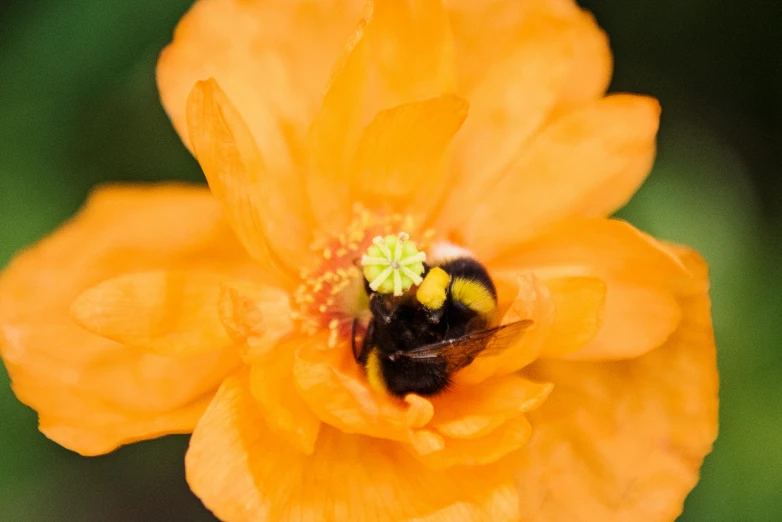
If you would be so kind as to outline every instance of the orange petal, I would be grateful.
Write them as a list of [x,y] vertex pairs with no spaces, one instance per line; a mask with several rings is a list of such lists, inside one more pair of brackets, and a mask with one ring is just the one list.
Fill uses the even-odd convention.
[[250,375],[250,387],[253,397],[256,401],[270,431],[288,441],[301,452],[309,455],[313,452],[321,423],[299,394],[294,384],[293,375],[294,356],[299,347],[313,341],[306,341],[299,338],[292,338],[278,343],[252,364]]
[[570,217],[607,215],[626,203],[649,172],[653,158],[660,111],[659,105],[654,99],[628,95],[613,95],[566,114],[546,127],[512,163],[492,189],[459,228],[467,247],[485,260],[513,248],[522,241],[535,235],[545,226]]
[[311,225],[304,215],[304,195],[288,172],[268,170],[252,136],[238,113],[214,79],[197,82],[188,98],[187,122],[191,144],[213,193],[222,203],[236,233],[251,256],[271,271],[277,269],[283,278],[287,271],[298,274],[297,269],[312,262],[312,252],[307,248]]
[[411,429],[421,428],[429,422],[434,413],[431,401],[411,394],[403,402],[386,394],[376,392],[368,385],[363,369],[354,360],[349,348],[343,344],[329,349],[325,340],[300,346],[294,365],[294,376],[296,387],[304,400],[323,421],[347,433],[357,433],[374,437],[405,441],[409,441]]
[[477,385],[455,385],[444,394],[433,399],[435,413],[430,426],[446,437],[468,439],[476,439],[486,435],[507,421],[540,406],[550,393],[553,385],[546,383],[537,383],[513,374],[487,380]]
[[257,276],[258,269],[246,257],[223,218],[218,204],[205,188],[174,185],[143,187],[105,187],[95,192],[81,212],[56,233],[19,255],[0,276],[0,350],[18,399],[38,411],[42,431],[57,442],[79,453],[92,455],[110,451],[122,444],[168,433],[190,432],[210,395],[239,362],[234,348],[178,358],[162,357],[98,337],[70,321],[69,308],[78,294],[102,281],[125,273],[186,268],[223,274],[225,278]]
[[349,186],[344,182],[360,133],[363,116],[362,98],[368,77],[369,49],[365,37],[365,23],[362,21],[341,57],[328,84],[321,106],[310,127],[307,141],[310,164],[305,180],[311,207],[317,223],[323,228],[331,232],[341,231],[349,220],[350,213]]
[[408,103],[380,112],[364,130],[359,143],[353,166],[352,199],[363,202],[374,208],[386,207],[392,211],[405,211],[407,206],[420,212],[432,207],[440,201],[434,190],[440,178],[438,171],[441,159],[454,134],[458,131],[467,115],[467,101],[454,95],[444,95]]
[[576,52],[567,84],[559,94],[563,102],[572,103],[594,99],[602,95],[611,78],[611,55],[606,36],[596,25],[592,16],[579,8],[577,4],[568,0],[538,0],[519,2],[509,2],[505,0],[449,0],[449,6],[457,50],[460,88],[470,92],[486,78],[488,69],[492,68],[499,56],[509,56],[526,41],[526,31],[518,29],[526,24],[547,20],[567,23],[573,31],[562,35],[563,40],[571,38]]
[[[508,309],[502,320],[502,324],[523,320],[532,320],[532,325],[522,338],[501,353],[477,358],[468,366],[454,375],[454,382],[458,384],[475,384],[483,381],[493,375],[506,375],[516,371],[538,358],[554,318],[554,305],[548,290],[532,275],[519,275],[514,272],[505,273],[493,272],[492,276],[497,283],[499,306],[500,310]],[[517,296],[505,305],[506,298],[501,292],[503,288],[507,289],[515,288]],[[511,277],[517,282],[513,287],[508,284]]]
[[454,91],[456,86],[454,43],[447,10],[442,0],[414,0],[402,2],[395,0],[374,0],[373,11],[367,34],[372,49],[373,63],[378,69],[382,99],[376,106],[381,109],[404,102]]
[[517,29],[519,37],[512,51],[497,58],[493,55],[488,68],[475,88],[468,91],[471,104],[470,116],[455,141],[455,164],[460,173],[459,182],[452,190],[444,215],[459,214],[468,205],[472,205],[496,182],[502,167],[506,165],[536,130],[543,124],[556,103],[570,72],[575,53],[574,42],[567,35],[572,22],[548,16],[531,16]]
[[498,427],[479,439],[446,439],[443,448],[436,451],[420,454],[414,449],[410,452],[414,457],[433,470],[444,470],[457,466],[477,466],[493,463],[524,446],[530,438],[532,431],[530,424],[524,416],[520,415],[508,420]]
[[180,357],[229,348],[233,344],[219,320],[217,307],[221,276],[206,273],[156,271],[124,275],[105,281],[83,292],[74,302],[71,308],[71,316],[79,324],[90,332],[108,339],[163,356]]
[[182,19],[176,29],[173,42],[162,52],[158,63],[157,78],[163,104],[185,144],[189,147],[185,110],[186,99],[196,81],[215,78],[223,88],[247,124],[271,171],[277,172],[288,171],[298,161],[307,127],[316,111],[331,67],[364,9],[363,2],[354,1],[306,2],[299,0],[280,2],[239,2],[232,0],[199,0]]
[[[53,397],[48,407],[61,413],[53,416],[41,416],[38,429],[50,439],[67,448],[85,456],[96,456],[105,454],[115,450],[118,446],[172,434],[184,434],[191,433],[211,400],[211,394],[173,410],[160,413],[146,413],[141,416],[119,410],[108,408],[97,399],[89,398],[60,389],[57,397]],[[83,412],[77,412],[72,409],[73,400],[83,405],[89,405],[90,416],[85,420]],[[26,383],[13,389],[18,396],[37,392],[27,389]]]
[[332,232],[341,231],[349,220],[351,209],[350,192],[350,166],[362,128],[378,111],[423,98],[437,96],[455,90],[453,45],[447,12],[440,0],[416,0],[412,2],[400,2],[393,0],[374,1],[371,13],[361,22],[334,70],[319,111],[314,118],[308,137],[309,154],[311,161],[306,178],[307,193],[318,225]]
[[239,350],[245,362],[250,363],[259,361],[280,340],[292,332],[294,328],[293,318],[288,293],[276,288],[262,285],[231,283],[222,286],[219,301],[219,316],[228,333],[239,344]]
[[[637,359],[622,362],[588,363],[543,361],[529,367],[529,376],[558,383],[542,407],[527,415],[533,425],[533,437],[520,453],[518,481],[522,498],[521,509],[530,519],[604,521],[635,520],[674,520],[681,512],[684,498],[698,481],[698,470],[717,433],[717,377],[714,341],[704,274],[695,266],[691,273],[701,285],[701,291],[680,299],[684,315],[681,326],[663,346]],[[688,264],[702,264],[696,253]]]
[[269,432],[244,384],[237,379],[230,379],[223,385],[194,432],[186,458],[187,479],[191,488],[217,517],[226,520],[347,520],[359,522],[377,522],[389,520],[485,520],[508,521],[519,519],[518,498],[512,483],[512,471],[502,463],[474,468],[456,468],[443,472],[430,470],[411,457],[396,443],[346,434],[334,429],[324,427],[311,457],[296,451]]
[[600,29],[591,13],[579,10],[573,18],[575,51],[574,58],[570,72],[564,88],[559,94],[558,111],[563,111],[601,97],[605,94],[611,80],[613,69],[613,59],[607,35]]
[[563,222],[511,254],[496,261],[496,265],[508,269],[532,271],[544,278],[571,276],[597,277],[606,282],[606,304],[602,326],[595,338],[574,353],[559,353],[572,359],[616,359],[636,357],[662,344],[680,323],[681,311],[674,295],[687,285],[690,277],[682,263],[655,240],[635,229],[629,224],[616,220],[586,219]]
[[604,281],[596,277],[577,276],[548,279],[544,280],[551,294],[555,306],[554,320],[544,346],[542,356],[547,357],[556,357],[571,353],[581,348],[595,337],[603,323],[606,300],[607,286]]
[[[604,93],[611,75],[611,57],[606,38],[591,16],[577,9],[553,9],[544,2],[529,2],[514,8],[504,7],[508,11],[525,11],[509,32],[508,19],[514,17],[514,12],[505,12],[502,20],[498,19],[502,8],[482,4],[479,12],[461,21],[461,27],[476,25],[481,18],[488,18],[486,26],[474,29],[492,50],[485,61],[474,65],[482,70],[472,81],[461,88],[471,102],[470,116],[456,139],[454,150],[456,154],[454,163],[460,174],[441,216],[440,229],[462,214],[465,207],[480,201],[503,174],[503,169],[523,148],[529,139],[551,118],[552,112],[561,112],[575,105],[596,99]],[[503,38],[497,32],[511,39],[506,51],[498,50]],[[466,6],[456,4],[456,17],[467,14],[460,11]],[[466,59],[468,68],[473,49],[468,49]]]

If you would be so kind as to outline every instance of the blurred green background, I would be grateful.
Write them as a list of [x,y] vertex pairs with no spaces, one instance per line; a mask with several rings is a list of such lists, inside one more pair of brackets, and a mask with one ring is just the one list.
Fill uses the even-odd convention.
[[[617,68],[612,90],[649,93],[659,98],[664,108],[657,163],[651,178],[621,215],[657,237],[692,244],[704,254],[712,267],[713,297],[721,376],[721,434],[703,468],[701,483],[688,499],[682,521],[782,520],[782,351],[777,340],[782,334],[782,266],[780,260],[782,186],[782,15],[778,2],[714,0],[584,0],[612,39]],[[198,167],[179,142],[160,107],[154,80],[154,61],[190,0],[70,0],[30,0],[0,7],[0,261],[3,266],[17,250],[49,232],[78,208],[92,185],[105,180],[144,181],[162,179],[202,180]],[[129,446],[101,458],[84,459],[55,445],[37,431],[35,414],[15,400],[0,364],[0,521],[213,520],[184,484],[183,459],[186,437],[175,437]]]

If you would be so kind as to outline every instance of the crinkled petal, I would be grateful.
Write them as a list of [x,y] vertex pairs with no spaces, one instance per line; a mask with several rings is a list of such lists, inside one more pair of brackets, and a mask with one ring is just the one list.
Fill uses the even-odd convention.
[[455,385],[444,394],[433,399],[435,414],[429,426],[447,438],[477,439],[486,435],[507,421],[540,406],[549,394],[553,386],[549,383],[537,383],[514,374],[486,380],[478,385]]
[[539,409],[527,414],[533,425],[533,436],[520,453],[518,480],[522,512],[527,520],[577,520],[606,522],[624,520],[674,520],[681,512],[684,498],[695,485],[704,456],[709,453],[717,433],[718,389],[715,350],[704,261],[691,250],[682,255],[692,277],[692,286],[678,297],[684,313],[682,324],[663,346],[639,358],[627,361],[595,363],[543,361],[529,367],[529,376],[558,383],[549,398]]
[[234,238],[216,202],[205,188],[176,185],[143,187],[103,187],[92,195],[82,211],[59,231],[16,257],[0,278],[0,349],[18,398],[38,412],[42,431],[59,443],[82,454],[103,454],[125,443],[175,432],[191,431],[209,396],[239,363],[235,350],[231,348],[185,357],[163,357],[96,336],[71,321],[69,307],[79,294],[104,280],[124,273],[185,268],[233,277],[257,277],[257,267],[252,264]]
[[291,172],[291,167],[298,162],[307,128],[315,113],[332,65],[361,15],[364,5],[360,0],[332,0],[316,2],[297,0],[278,2],[244,2],[233,0],[199,0],[182,19],[176,29],[173,41],[161,54],[157,70],[158,85],[164,106],[186,146],[190,146],[185,118],[186,99],[196,81],[215,77],[241,114],[272,172]]
[[543,129],[509,166],[473,212],[463,215],[451,224],[462,236],[466,246],[483,259],[489,259],[538,234],[544,227],[571,217],[600,217],[608,215],[626,203],[647,175],[653,162],[660,111],[659,103],[650,98],[627,95],[613,95],[573,111],[569,111]]
[[456,86],[456,74],[453,36],[448,12],[442,0],[413,0],[409,1],[387,0],[374,0],[372,16],[367,33],[379,82],[377,108],[383,108],[403,102],[455,91]]
[[[602,325],[595,338],[574,352],[559,352],[560,356],[575,359],[617,359],[637,357],[659,346],[676,330],[681,318],[681,309],[674,295],[689,281],[689,275],[683,264],[659,243],[626,223],[617,220],[585,219],[562,222],[510,254],[495,261],[496,266],[536,272],[540,277],[586,276],[601,278],[606,284],[605,308]],[[548,356],[556,356],[557,352],[548,352]]]
[[308,141],[309,168],[304,181],[317,224],[328,231],[341,231],[349,220],[351,211],[350,185],[351,165],[362,129],[379,111],[424,98],[437,96],[455,91],[453,44],[448,15],[440,0],[416,0],[412,2],[398,2],[394,0],[381,0],[373,3],[372,11],[361,22],[337,63],[324,95],[322,104],[309,130]]
[[295,386],[293,367],[295,354],[300,347],[312,342],[312,340],[292,337],[278,343],[255,360],[251,367],[250,376],[250,389],[269,430],[287,441],[294,447],[306,454],[312,454],[320,428],[321,422],[300,395]]
[[458,466],[475,466],[494,463],[525,445],[531,436],[532,429],[530,424],[524,415],[519,415],[508,420],[484,436],[478,439],[445,438],[441,447],[432,451],[427,448],[426,453],[421,453],[420,449],[414,447],[410,452],[412,456],[430,468],[436,470],[445,470]]
[[187,124],[192,147],[214,194],[222,203],[236,234],[252,257],[270,271],[278,271],[281,279],[293,272],[296,276],[300,268],[312,262],[312,253],[307,247],[310,240],[311,223],[308,216],[303,192],[290,173],[268,169],[249,130],[241,117],[213,78],[195,84],[187,100]]
[[442,472],[430,470],[408,454],[396,443],[348,434],[324,426],[312,456],[304,456],[270,433],[244,384],[233,377],[223,385],[194,432],[186,458],[187,479],[191,488],[218,518],[235,521],[256,520],[296,521],[347,520],[359,522],[378,522],[390,520],[446,520],[461,521],[480,520],[509,521],[518,519],[518,497],[512,482],[512,470],[501,461],[493,465],[465,468],[455,468]]
[[[570,34],[576,32],[576,24],[570,16],[565,18],[541,11],[540,16],[529,16],[516,28],[517,40],[508,54],[493,54],[489,63],[480,65],[488,67],[478,84],[467,92],[471,103],[470,116],[455,141],[455,167],[458,171],[458,182],[453,188],[440,219],[447,223],[451,214],[459,215],[467,205],[473,206],[498,179],[504,167],[544,123],[556,106],[575,59],[577,39]],[[488,39],[494,44],[494,37]]]
[[209,351],[227,349],[233,345],[218,317],[218,297],[221,283],[225,278],[217,274],[180,271],[156,271],[123,275],[104,281],[80,294],[71,307],[71,316],[80,325],[92,333],[123,344],[163,356],[176,357],[195,355]]
[[467,101],[455,95],[444,95],[408,103],[380,112],[364,130],[359,142],[353,166],[352,189],[352,199],[364,203],[372,208],[403,212],[409,209],[422,213],[438,204],[441,198],[436,191],[444,171],[440,165],[443,155],[453,136],[459,129],[467,116]]
[[348,222],[350,213],[349,186],[345,180],[361,130],[363,119],[363,106],[361,102],[368,77],[369,49],[364,35],[366,22],[362,21],[336,65],[319,109],[309,129],[307,144],[309,162],[305,180],[305,186],[314,217],[321,227],[332,232],[339,230]]
[[564,111],[599,98],[604,95],[610,83],[613,71],[613,60],[608,37],[597,24],[593,15],[587,11],[578,10],[574,17],[574,32],[575,52],[569,76],[565,84],[565,88],[560,92],[557,111]]
[[611,78],[612,60],[606,36],[597,26],[590,14],[580,9],[576,3],[570,0],[530,0],[518,1],[496,0],[448,0],[458,59],[458,75],[460,90],[470,93],[488,77],[497,60],[497,56],[509,56],[526,43],[527,33],[518,28],[539,20],[557,21],[572,26],[576,31],[562,35],[562,39],[572,38],[576,51],[567,84],[559,93],[562,102],[571,103],[589,100],[602,96]]
[[411,394],[403,401],[373,390],[368,384],[362,367],[356,363],[350,349],[343,344],[330,348],[324,338],[301,346],[296,354],[294,377],[296,387],[303,399],[322,420],[346,433],[354,433],[401,441],[409,441],[412,430],[420,429],[431,420],[434,410],[429,400]]
[[265,285],[233,282],[222,285],[219,300],[219,317],[230,336],[239,344],[238,348],[244,361],[251,364],[259,361],[282,339],[293,332],[294,324],[289,295],[280,289]]
[[603,324],[605,311],[607,287],[606,283],[599,277],[578,276],[543,279],[550,293],[554,302],[554,320],[544,344],[542,357],[556,357],[566,355],[577,351],[596,336]]
[[[212,393],[173,410],[160,413],[149,413],[137,416],[124,413],[108,408],[98,399],[94,400],[60,389],[50,402],[49,408],[60,413],[50,416],[41,417],[39,427],[40,431],[63,447],[73,450],[84,456],[95,456],[109,453],[121,445],[134,443],[144,439],[150,439],[172,434],[184,434],[191,433],[213,397]],[[85,420],[83,412],[74,411],[72,405],[74,400],[85,406],[89,403],[90,416]],[[15,393],[20,394],[37,393],[27,389],[27,382],[19,386],[14,386]]]

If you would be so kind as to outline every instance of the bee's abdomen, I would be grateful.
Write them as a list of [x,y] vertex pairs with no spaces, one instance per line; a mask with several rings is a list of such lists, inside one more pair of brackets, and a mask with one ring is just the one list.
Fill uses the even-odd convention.
[[445,363],[439,364],[428,363],[424,364],[404,358],[400,358],[394,361],[386,359],[383,363],[383,376],[384,384],[388,392],[395,396],[402,398],[409,393],[413,393],[424,396],[436,395],[446,389],[450,383]]
[[483,317],[489,323],[493,320],[497,306],[496,289],[486,269],[479,263],[471,258],[458,258],[447,262],[440,267],[451,276],[450,290],[451,300],[465,307]]
[[487,271],[479,262],[468,256],[449,260],[442,264],[438,265],[450,275],[452,279],[459,278],[474,281],[481,285],[489,291],[492,297],[496,299],[496,290],[493,282]]

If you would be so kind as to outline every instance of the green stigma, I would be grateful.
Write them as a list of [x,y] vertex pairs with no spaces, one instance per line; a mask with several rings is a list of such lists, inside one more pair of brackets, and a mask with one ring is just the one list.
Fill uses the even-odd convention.
[[373,239],[373,243],[362,257],[363,273],[373,291],[383,294],[392,294],[396,296],[400,296],[414,285],[420,285],[423,280],[421,275],[424,271],[423,263],[426,259],[425,253],[418,251],[414,242],[409,241],[409,234],[402,232],[397,235],[389,235],[385,237],[378,236]]

